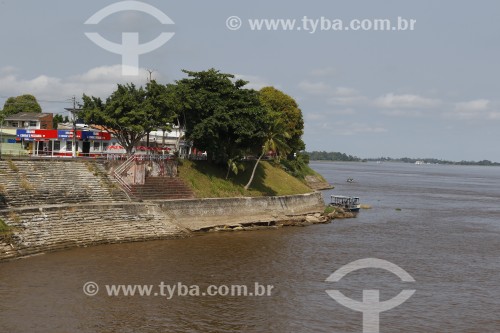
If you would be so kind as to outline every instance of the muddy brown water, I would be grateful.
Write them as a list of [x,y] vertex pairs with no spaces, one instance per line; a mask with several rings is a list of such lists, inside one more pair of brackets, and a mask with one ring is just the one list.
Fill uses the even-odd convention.
[[[48,254],[0,264],[0,332],[6,332],[270,332],[362,332],[362,314],[337,304],[324,290],[337,289],[352,299],[361,300],[364,289],[380,289],[381,300],[389,300],[404,289],[416,289],[415,294],[405,303],[380,315],[380,332],[500,332],[500,168],[381,163],[312,163],[313,167],[338,186],[332,191],[324,191],[325,198],[332,193],[360,196],[362,203],[371,205],[372,209],[362,210],[356,219],[338,220],[331,224],[247,232],[213,233],[186,239],[101,246]],[[273,285],[271,296],[163,296],[158,288],[161,282],[170,285],[198,286],[203,291],[211,285]],[[414,283],[404,283],[392,273],[372,268],[352,272],[336,283],[324,281],[330,274],[347,263],[364,258],[379,258],[397,264],[415,279]],[[157,296],[108,296],[106,286],[113,285],[153,285]],[[96,296],[86,296],[82,288],[90,280],[100,286]],[[347,183],[346,178],[354,178],[354,183]]]

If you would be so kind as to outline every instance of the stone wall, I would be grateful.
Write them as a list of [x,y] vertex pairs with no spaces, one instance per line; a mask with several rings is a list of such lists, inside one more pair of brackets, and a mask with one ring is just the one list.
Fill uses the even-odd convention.
[[101,244],[173,238],[187,236],[187,232],[179,227],[164,215],[156,213],[156,206],[143,203],[103,204],[95,204],[69,205],[58,205],[35,208],[20,208],[0,211],[0,218],[13,229],[12,235],[4,236],[4,240],[0,242],[0,260],[15,257],[69,248]]
[[276,197],[201,199],[155,201],[140,203],[94,203],[53,205],[36,208],[13,208],[0,210],[0,218],[13,228],[12,236],[0,240],[0,260],[75,247],[99,244],[164,239],[189,236],[191,231],[226,225],[230,226],[258,222],[283,222],[295,219],[306,220],[306,215],[323,212],[324,204],[320,192],[310,194]]
[[306,215],[323,212],[325,206],[320,191],[308,194],[285,196],[263,197],[221,198],[193,199],[194,200],[171,201],[156,202],[161,210],[170,217],[176,220],[178,224],[187,229],[194,231],[222,225],[232,225],[259,222],[275,222],[286,221],[298,217],[304,218]]

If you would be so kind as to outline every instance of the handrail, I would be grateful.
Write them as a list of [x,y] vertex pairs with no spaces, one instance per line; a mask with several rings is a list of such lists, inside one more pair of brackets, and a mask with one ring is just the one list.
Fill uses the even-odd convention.
[[126,191],[127,192],[131,192],[132,190],[131,186],[125,182],[125,181],[121,175],[124,172],[128,170],[131,164],[135,161],[136,157],[135,155],[131,155],[129,158],[116,169],[114,170],[112,174],[113,176],[117,181]]

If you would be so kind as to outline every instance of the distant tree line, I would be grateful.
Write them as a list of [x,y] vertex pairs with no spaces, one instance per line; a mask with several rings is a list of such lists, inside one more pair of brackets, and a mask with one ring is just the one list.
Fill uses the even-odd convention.
[[458,165],[468,165],[491,166],[500,166],[500,163],[496,162],[493,162],[489,160],[475,161],[464,161],[466,160],[458,161],[452,161],[440,159],[432,158],[407,158],[409,157],[399,158],[382,157],[380,158],[375,158],[365,159],[368,161],[396,162],[410,163],[413,164],[418,161],[430,164]]
[[357,162],[375,161],[386,162],[398,162],[415,164],[418,161],[428,164],[458,165],[468,165],[491,166],[500,166],[500,163],[488,160],[476,161],[452,161],[440,159],[432,158],[410,158],[406,157],[402,158],[393,158],[389,157],[371,158],[365,159],[339,152],[314,151],[310,152],[303,153],[308,156],[310,160],[325,161],[334,161]]
[[339,161],[358,162],[363,161],[361,158],[343,153],[339,152],[314,151],[310,152],[305,152],[306,155],[308,155],[310,160],[316,160],[335,161]]

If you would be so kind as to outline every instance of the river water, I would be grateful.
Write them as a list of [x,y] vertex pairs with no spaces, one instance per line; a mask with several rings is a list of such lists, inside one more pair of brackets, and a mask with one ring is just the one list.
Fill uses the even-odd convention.
[[[324,291],[334,289],[361,302],[365,288],[380,290],[380,301],[389,300],[405,289],[416,290],[415,294],[401,305],[380,314],[380,332],[500,332],[500,168],[384,163],[315,163],[311,165],[337,187],[332,191],[324,191],[325,198],[332,193],[360,196],[363,204],[372,205],[371,209],[362,210],[356,219],[336,220],[331,224],[258,231],[208,234],[187,239],[101,246],[55,253],[0,264],[0,332],[6,332],[275,332],[363,332],[362,314],[338,304]],[[156,296],[107,296],[106,285],[157,285],[161,284],[197,286],[203,291],[210,286],[247,285],[251,287],[273,285],[270,296],[183,296],[176,294],[171,298],[157,291]],[[416,282],[402,282],[399,277],[383,269],[367,268],[351,272],[338,282],[325,282],[334,271],[353,261],[365,258],[378,258],[394,263],[410,274]],[[88,297],[81,288],[88,280],[100,286],[98,295]],[[354,179],[353,184],[344,181],[350,177]]]

